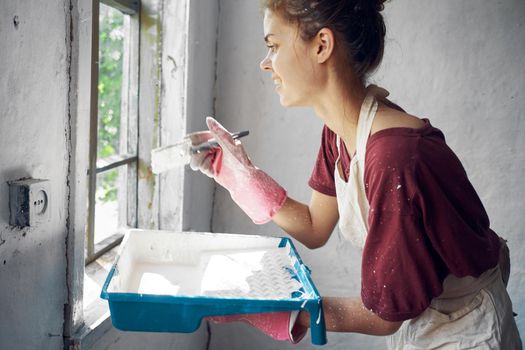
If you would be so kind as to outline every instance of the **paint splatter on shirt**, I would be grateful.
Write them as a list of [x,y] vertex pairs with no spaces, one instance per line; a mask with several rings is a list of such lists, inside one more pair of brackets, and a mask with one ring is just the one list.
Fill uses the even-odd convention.
[[[394,128],[382,130],[370,136],[367,144],[364,176],[365,190],[370,206],[368,218],[369,230],[363,252],[361,295],[365,306],[386,320],[399,321],[416,317],[428,307],[432,299],[442,293],[442,282],[449,273],[458,277],[471,276],[477,277],[485,271],[497,265],[499,254],[499,237],[490,229],[488,216],[461,163],[452,150],[447,146],[443,133],[425,120],[425,126],[419,129],[403,128]],[[309,181],[310,188],[327,195],[335,196],[334,172],[337,156],[336,135],[325,125],[322,134],[321,145],[316,163]],[[344,178],[348,180],[350,157],[342,146],[341,164]]]

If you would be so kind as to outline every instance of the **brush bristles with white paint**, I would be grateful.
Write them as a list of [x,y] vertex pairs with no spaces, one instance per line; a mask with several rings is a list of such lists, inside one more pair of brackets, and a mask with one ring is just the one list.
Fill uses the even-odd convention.
[[[151,153],[151,165],[153,173],[158,174],[177,167],[183,166],[189,163],[193,154],[205,151],[218,146],[218,142],[213,139],[198,145],[192,145],[192,141],[188,138],[177,143],[159,148],[153,149]],[[242,131],[231,135],[235,139],[248,135],[250,131]]]
[[153,173],[158,174],[171,169],[175,167],[182,166],[189,163],[191,159],[191,140],[188,139],[178,143],[171,145],[158,148],[152,150],[151,155],[151,164]]

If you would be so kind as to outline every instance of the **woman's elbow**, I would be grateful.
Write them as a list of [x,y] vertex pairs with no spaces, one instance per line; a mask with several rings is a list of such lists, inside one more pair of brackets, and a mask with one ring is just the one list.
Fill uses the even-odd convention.
[[304,244],[308,249],[312,250],[320,248],[325,244],[320,244],[316,242],[305,242]]
[[388,336],[392,335],[398,331],[401,326],[403,322],[392,322],[386,321],[383,326],[382,332],[381,332],[383,336]]
[[317,237],[314,239],[312,239],[307,242],[304,242],[304,245],[311,250],[320,248],[324,246],[327,242],[329,237],[326,238],[322,237]]

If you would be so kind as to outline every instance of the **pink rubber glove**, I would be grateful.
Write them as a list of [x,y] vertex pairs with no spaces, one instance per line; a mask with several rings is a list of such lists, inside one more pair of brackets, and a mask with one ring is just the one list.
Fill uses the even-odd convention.
[[307,329],[295,323],[298,315],[298,311],[294,311],[292,312],[278,312],[254,314],[231,315],[207,317],[206,319],[215,323],[224,323],[240,321],[247,323],[256,328],[257,328],[267,335],[279,341],[288,341],[294,344],[297,343],[305,336]]
[[[253,165],[239,140],[234,140],[226,129],[211,117],[207,117],[206,121],[212,137],[217,140],[220,146],[210,151],[192,156],[190,165],[193,170],[199,170],[211,177],[228,190],[232,198],[242,210],[257,224],[263,224],[269,221],[282,206],[287,198],[287,193],[280,185],[267,174]],[[191,139],[196,142],[205,137],[205,132]]]

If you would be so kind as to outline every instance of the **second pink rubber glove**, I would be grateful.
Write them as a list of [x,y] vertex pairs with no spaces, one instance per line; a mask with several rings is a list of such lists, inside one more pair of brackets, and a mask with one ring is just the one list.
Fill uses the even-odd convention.
[[283,187],[263,171],[254,166],[251,162],[239,140],[234,140],[226,129],[211,117],[207,117],[206,121],[212,137],[216,139],[220,146],[206,153],[193,156],[190,165],[193,170],[200,170],[207,175],[214,178],[217,182],[228,190],[232,198],[243,211],[257,224],[263,224],[269,221],[282,206],[287,198],[287,194]]
[[231,315],[223,316],[217,316],[207,317],[206,319],[215,323],[224,323],[240,321],[248,324],[258,329],[267,335],[279,341],[288,341],[294,344],[298,343],[305,335],[308,329],[296,323],[298,311],[293,311],[291,312],[278,312],[254,314]]

